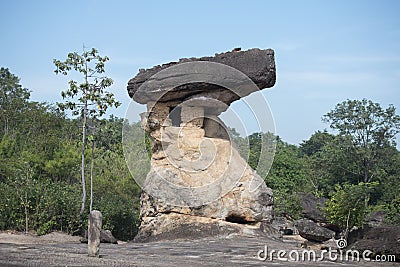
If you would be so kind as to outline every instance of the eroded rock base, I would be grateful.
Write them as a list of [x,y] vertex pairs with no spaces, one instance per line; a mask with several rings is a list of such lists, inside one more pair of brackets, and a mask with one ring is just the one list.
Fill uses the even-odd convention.
[[160,215],[157,219],[152,221],[152,223],[142,227],[139,233],[135,238],[134,242],[150,242],[164,240],[179,240],[198,239],[207,237],[226,238],[233,236],[264,237],[280,238],[281,236],[279,232],[270,226],[270,224],[266,222],[258,222],[250,224],[230,222],[216,219],[172,213],[170,214]]
[[164,239],[179,238],[196,238],[210,236],[226,236],[232,234],[261,235],[266,234],[265,225],[270,224],[273,218],[273,194],[271,189],[267,187],[263,179],[255,173],[228,140],[219,138],[212,138],[206,137],[204,129],[196,127],[176,127],[168,126],[160,129],[158,135],[161,148],[153,153],[151,160],[151,168],[146,180],[141,198],[141,224],[139,233],[135,240],[141,242]]

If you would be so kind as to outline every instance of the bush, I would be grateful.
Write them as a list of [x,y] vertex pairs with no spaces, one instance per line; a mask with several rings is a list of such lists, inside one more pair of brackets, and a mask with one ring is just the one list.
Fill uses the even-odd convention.
[[274,190],[274,210],[275,216],[279,216],[288,217],[294,220],[300,219],[302,215],[302,208],[297,194],[295,193],[282,192],[278,190]]
[[117,239],[124,240],[132,240],[137,233],[138,229],[138,218],[139,212],[138,206],[139,204],[137,200],[132,196],[128,199],[110,192],[103,195],[98,199],[94,203],[94,208],[101,211],[103,219],[103,229],[110,230]]
[[0,200],[0,230],[14,229],[19,231],[28,230],[36,230],[39,235],[48,233],[54,230],[58,230],[70,233],[76,232],[80,228],[79,205],[80,187],[76,185],[71,185],[61,182],[53,182],[44,178],[36,180],[28,177],[30,179],[10,179],[0,184],[0,193],[3,197]]
[[358,184],[352,184],[336,185],[335,190],[330,196],[330,200],[326,202],[324,210],[326,216],[330,222],[338,225],[347,232],[354,226],[358,227],[362,227],[367,211],[367,205],[370,193],[377,184],[376,182],[370,183],[364,183],[362,182]]
[[394,198],[387,206],[386,221],[391,224],[400,225],[400,197],[396,197],[398,198]]

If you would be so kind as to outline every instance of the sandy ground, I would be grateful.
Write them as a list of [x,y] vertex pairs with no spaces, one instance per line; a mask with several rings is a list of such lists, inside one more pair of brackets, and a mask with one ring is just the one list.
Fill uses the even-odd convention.
[[277,259],[262,261],[257,258],[258,252],[267,246],[269,251],[273,249],[277,250],[282,249],[286,251],[293,250],[303,250],[300,245],[303,240],[297,236],[287,237],[282,240],[263,238],[257,238],[233,236],[226,238],[207,238],[196,240],[179,240],[162,242],[140,243],[101,244],[99,258],[91,258],[87,256],[87,245],[79,242],[79,237],[71,236],[57,232],[51,233],[40,237],[18,233],[1,232],[0,237],[0,267],[17,266],[155,266],[178,267],[193,266],[346,266],[383,266],[400,266],[400,263],[390,263],[357,261],[331,261],[327,260],[319,261],[287,261]]
[[78,236],[73,236],[60,232],[54,232],[41,236],[37,236],[31,233],[25,234],[26,233],[13,232],[10,231],[6,232],[0,232],[0,243],[19,244],[43,244],[66,243],[79,243],[80,237]]

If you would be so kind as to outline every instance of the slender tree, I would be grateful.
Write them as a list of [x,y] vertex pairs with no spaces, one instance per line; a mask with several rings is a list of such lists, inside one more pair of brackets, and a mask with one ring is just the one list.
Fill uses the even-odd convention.
[[82,125],[81,164],[82,201],[80,213],[83,214],[85,207],[86,193],[85,170],[85,148],[87,136],[87,125],[88,119],[92,118],[101,117],[105,113],[108,108],[113,106],[117,107],[121,104],[115,100],[114,95],[106,90],[114,82],[110,77],[102,76],[105,71],[105,63],[110,59],[106,56],[102,57],[94,47],[89,51],[84,50],[82,54],[75,52],[69,53],[66,60],[62,61],[54,59],[53,62],[56,67],[55,73],[66,75],[72,70],[79,73],[83,76],[83,82],[79,83],[73,80],[69,80],[69,88],[61,92],[61,96],[67,100],[63,103],[58,103],[59,108],[63,110],[70,109],[73,115],[80,116]]

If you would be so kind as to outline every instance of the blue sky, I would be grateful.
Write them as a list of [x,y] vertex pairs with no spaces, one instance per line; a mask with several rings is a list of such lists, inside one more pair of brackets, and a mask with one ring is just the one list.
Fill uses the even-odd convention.
[[145,68],[186,57],[198,57],[231,50],[236,47],[247,49],[256,47],[275,49],[277,69],[277,82],[274,87],[263,91],[274,116],[277,133],[287,142],[297,144],[306,139],[314,132],[328,127],[320,118],[338,103],[347,99],[369,98],[385,107],[389,104],[394,104],[400,114],[400,1],[348,1],[149,1],[40,1],[0,0],[0,65],[20,77],[23,86],[32,90],[32,100],[54,102],[61,100],[60,91],[66,88],[68,79],[54,74],[53,58],[64,59],[69,51],[82,51],[82,43],[87,47],[96,47],[101,54],[111,57],[106,72],[115,82],[111,90],[124,105],[111,113],[123,117],[130,101],[126,91],[127,81],[137,74],[139,68]]

